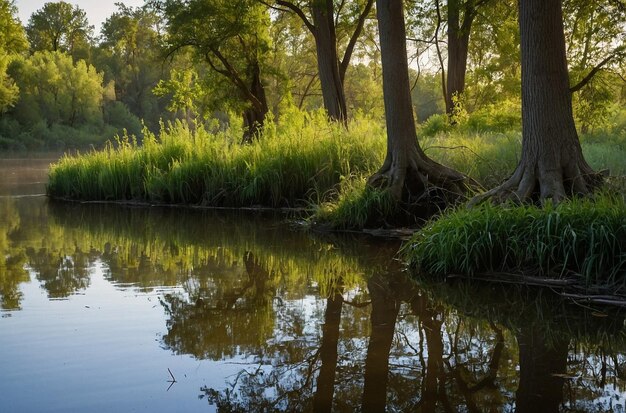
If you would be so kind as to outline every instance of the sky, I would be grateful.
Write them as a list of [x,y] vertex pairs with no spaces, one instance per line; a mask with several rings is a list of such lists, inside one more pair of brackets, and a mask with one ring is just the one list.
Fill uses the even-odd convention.
[[[90,24],[95,26],[95,35],[99,35],[102,23],[117,9],[114,3],[121,2],[128,6],[136,7],[143,4],[145,0],[63,0],[69,3],[76,5],[85,10]],[[53,2],[58,0],[15,0],[15,4],[19,11],[18,15],[22,23],[26,25],[31,14],[37,10],[41,9],[46,2]]]

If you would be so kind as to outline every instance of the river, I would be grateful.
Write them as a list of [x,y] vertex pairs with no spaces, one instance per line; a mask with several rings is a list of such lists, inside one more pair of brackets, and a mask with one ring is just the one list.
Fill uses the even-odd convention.
[[542,412],[575,411],[624,412],[626,392],[626,340],[623,314],[613,309],[566,302],[546,290],[455,282],[443,283],[406,273],[396,257],[398,243],[356,236],[320,236],[293,229],[279,217],[234,212],[54,202],[44,196],[49,159],[0,159],[0,412],[92,412],[301,411]]

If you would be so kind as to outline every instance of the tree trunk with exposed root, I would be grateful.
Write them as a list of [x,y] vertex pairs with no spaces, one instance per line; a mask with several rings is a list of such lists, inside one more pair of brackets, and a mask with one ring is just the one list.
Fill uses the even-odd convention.
[[447,203],[454,201],[467,193],[468,187],[475,183],[461,173],[440,164],[427,157],[418,143],[411,102],[406,47],[406,36],[402,2],[393,0],[376,0],[382,60],[384,101],[385,107],[387,131],[387,154],[382,167],[367,181],[370,186],[388,189],[394,198],[399,201],[410,201],[421,200],[436,192],[439,199]]
[[565,51],[565,42],[562,17],[561,0],[519,0],[520,15],[519,20],[520,27],[522,62],[522,154],[520,162],[511,177],[497,187],[474,198],[470,206],[492,197],[495,202],[516,201],[539,201],[543,203],[548,200],[557,203],[571,196],[589,194],[603,182],[602,175],[593,171],[584,159],[573,117],[571,96]]

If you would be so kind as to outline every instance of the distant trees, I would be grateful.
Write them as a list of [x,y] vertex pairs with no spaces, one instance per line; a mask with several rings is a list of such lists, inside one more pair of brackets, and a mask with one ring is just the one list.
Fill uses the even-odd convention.
[[111,15],[102,25],[100,43],[94,53],[94,63],[104,74],[104,84],[112,84],[115,94],[114,99],[126,105],[129,110],[137,117],[144,120],[151,129],[156,129],[165,109],[165,103],[153,94],[153,90],[162,78],[168,74],[170,66],[164,59],[161,51],[162,41],[162,34],[158,32],[160,19],[155,11],[145,8],[134,8],[118,3],[118,10]]
[[0,0],[0,115],[15,104],[19,96],[19,89],[12,78],[7,73],[7,69],[11,61],[13,56],[27,50],[28,46],[24,30],[16,16],[17,10],[13,2],[9,0]]
[[72,127],[87,123],[102,125],[102,103],[103,97],[102,74],[98,73],[93,66],[87,64],[82,60],[74,63],[71,56],[58,51],[54,52],[44,51],[36,52],[32,57],[19,59],[12,65],[11,74],[21,91],[21,97],[15,108],[14,117],[24,124],[33,124],[44,120],[49,125],[59,123]]
[[17,8],[16,8],[13,0],[0,0],[0,48],[6,53],[20,53],[28,49],[28,43],[25,32],[17,16]]
[[89,55],[89,49],[94,26],[89,25],[85,11],[78,6],[74,6],[63,1],[45,3],[43,7],[32,14],[26,27],[26,31],[32,51],[62,51],[68,53],[77,59],[87,59]]

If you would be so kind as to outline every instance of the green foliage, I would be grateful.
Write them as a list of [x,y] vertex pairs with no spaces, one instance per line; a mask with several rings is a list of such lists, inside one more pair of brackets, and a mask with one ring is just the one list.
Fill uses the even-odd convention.
[[17,10],[13,2],[8,0],[0,0],[0,115],[13,106],[19,97],[19,89],[12,78],[7,74],[7,70],[14,56],[27,50],[28,46],[24,30],[16,16]]
[[271,41],[269,33],[270,20],[267,8],[258,2],[251,0],[195,0],[191,1],[171,0],[160,0],[153,3],[161,11],[166,22],[169,35],[165,45],[170,54],[191,47],[197,60],[206,63],[210,69],[206,71],[207,81],[215,95],[203,95],[210,98],[210,107],[214,110],[234,110],[242,112],[249,107],[266,105],[265,96],[258,96],[258,92],[254,90],[259,76],[263,76],[268,65],[268,56],[271,49]]
[[328,123],[322,110],[311,114],[292,110],[284,113],[279,123],[269,122],[262,137],[250,145],[238,146],[239,136],[236,128],[213,134],[201,128],[193,131],[180,122],[163,129],[159,137],[147,133],[141,148],[132,139],[124,138],[102,151],[74,157],[67,156],[51,169],[48,191],[52,196],[77,199],[128,200],[220,206],[304,206],[311,202],[320,202],[333,194],[342,177],[358,174],[367,175],[381,164],[384,151],[384,132],[377,123],[366,118],[354,119],[347,132],[340,124]]
[[[129,112],[127,107],[119,101],[108,101],[104,104],[105,89],[102,84],[103,75],[82,60],[74,63],[70,55],[60,52],[37,52],[28,57],[12,56],[4,82],[0,87],[0,102],[5,105],[5,113],[0,122],[0,149],[19,150],[30,150],[80,148],[92,145],[100,146],[103,142],[124,130],[139,137],[142,129],[141,121]],[[3,61],[0,57],[0,74]]]
[[159,17],[155,11],[145,8],[132,8],[117,2],[118,9],[103,24],[101,32],[101,43],[95,51],[93,59],[95,66],[105,75],[105,83],[113,82],[115,94],[113,98],[125,104],[129,111],[135,116],[143,120],[151,130],[158,130],[160,120],[164,115],[166,102],[153,94],[152,90],[159,82],[163,78],[167,76],[172,66],[172,62],[164,60],[162,53],[162,37],[158,32],[160,21]]
[[117,131],[125,131],[129,135],[137,137],[141,137],[143,128],[141,120],[135,116],[124,103],[117,101],[113,101],[111,102],[107,102],[104,106],[104,122],[112,127]]
[[210,92],[210,86],[202,83],[197,72],[193,69],[173,69],[170,74],[170,79],[161,79],[152,92],[158,97],[169,96],[169,103],[166,109],[174,113],[182,114],[186,120],[190,121],[201,120],[206,120],[211,114],[206,102],[211,99]]
[[453,117],[454,125],[452,125],[447,115],[443,114],[434,115],[428,118],[424,123],[420,125],[419,131],[420,135],[432,137],[440,133],[451,133],[449,132],[469,134],[490,132],[499,133],[508,133],[521,131],[521,103],[517,100],[503,100],[497,103],[485,105],[476,111],[469,113],[465,110],[464,102],[456,101]]
[[483,272],[512,271],[535,272],[541,275],[556,277],[580,276],[579,280],[586,284],[616,285],[623,288],[626,284],[626,203],[622,197],[601,195],[593,199],[575,199],[554,207],[516,206],[495,206],[487,204],[471,209],[460,208],[448,213],[424,227],[403,247],[403,252],[411,267],[430,273],[440,275],[459,273],[471,275]]
[[445,113],[445,104],[442,96],[440,78],[437,74],[423,73],[417,73],[410,71],[412,89],[411,95],[417,122],[422,124],[433,117],[433,115],[441,114]]
[[0,114],[9,108],[12,107],[19,97],[19,89],[11,77],[6,73],[11,57],[8,55],[0,48]]
[[94,27],[89,25],[85,11],[78,6],[74,6],[64,1],[45,3],[42,8],[32,14],[27,24],[26,31],[32,51],[62,51],[70,54],[76,59],[84,59],[88,57],[91,37]]
[[21,91],[21,95],[14,112],[16,118],[23,124],[31,124],[43,120],[49,124],[58,123],[73,126],[87,123],[92,124],[102,124],[102,113],[101,109],[103,93],[102,80],[102,74],[98,73],[93,66],[88,65],[82,60],[74,63],[69,55],[59,52],[37,52],[28,58],[17,61],[12,65],[11,73]]
[[0,49],[9,54],[15,54],[22,53],[28,49],[28,42],[26,38],[26,34],[17,16],[17,8],[16,8],[13,0],[0,0]]
[[485,187],[492,187],[507,177],[514,169],[521,155],[521,132],[499,133],[469,133],[455,130],[448,133],[439,134],[434,137],[426,137],[420,143],[428,156],[465,174],[472,177]]
[[376,119],[384,119],[384,108],[381,76],[382,72],[378,73],[374,64],[368,65],[360,63],[349,67],[346,74],[345,89],[346,99],[349,113],[353,113],[357,111],[361,111]]

